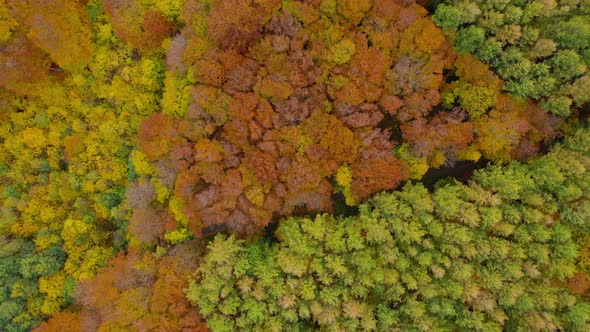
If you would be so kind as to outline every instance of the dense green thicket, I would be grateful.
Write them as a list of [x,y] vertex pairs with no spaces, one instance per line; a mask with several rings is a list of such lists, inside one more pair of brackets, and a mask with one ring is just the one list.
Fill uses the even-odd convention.
[[[40,309],[48,296],[47,292],[48,286],[46,277],[59,272],[63,267],[66,256],[63,250],[57,246],[41,251],[35,251],[35,243],[20,239],[9,239],[4,236],[0,236],[0,325],[3,331],[20,331],[27,327],[34,326],[40,322]],[[67,281],[69,287],[64,288],[64,294],[58,295],[68,297],[73,287],[73,278]],[[39,279],[43,280],[40,284]]]
[[527,163],[513,163],[477,172],[469,184],[441,182],[431,194],[420,184],[408,184],[402,191],[380,194],[361,206],[359,216],[341,219],[322,214],[314,218],[290,218],[282,221],[277,231],[279,242],[269,244],[265,239],[249,244],[220,234],[209,246],[209,251],[188,291],[188,299],[197,304],[212,331],[258,330],[291,331],[314,329],[331,330],[402,330],[455,331],[459,330],[512,331],[548,330],[589,331],[590,304],[579,300],[557,283],[575,272],[578,246],[572,238],[572,232],[588,234],[590,214],[590,136],[587,130],[580,130],[562,144],[555,146],[549,154]]
[[446,31],[447,36],[455,41],[455,46],[459,51],[472,53],[484,62],[491,64],[501,78],[505,80],[504,89],[517,97],[541,100],[545,111],[561,115],[569,115],[571,105],[580,106],[590,101],[590,76],[588,69],[590,62],[590,0],[549,1],[457,0],[447,0],[438,6],[432,20]]

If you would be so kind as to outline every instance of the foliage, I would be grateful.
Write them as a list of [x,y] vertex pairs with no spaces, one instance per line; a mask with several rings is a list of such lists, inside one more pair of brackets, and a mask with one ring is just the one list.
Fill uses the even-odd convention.
[[[67,291],[64,286],[64,272],[60,273],[64,263],[66,256],[62,248],[55,246],[41,250],[35,251],[35,243],[23,239],[12,240],[2,235],[0,242],[0,323],[6,331],[21,331],[36,325],[40,322],[40,317],[56,313],[64,302],[64,296]],[[43,287],[47,283],[52,283],[50,287]]]
[[[502,82],[482,63],[470,56],[456,56],[440,30],[426,17],[427,12],[421,6],[395,1],[356,2],[291,2],[263,1],[256,5],[242,2],[231,5],[229,1],[188,1],[181,11],[186,26],[168,43],[167,64],[162,113],[155,114],[143,122],[139,137],[139,150],[151,164],[153,171],[146,178],[165,192],[156,200],[170,207],[196,236],[227,229],[243,236],[256,233],[277,216],[286,216],[296,211],[332,212],[331,195],[341,190],[349,204],[359,203],[378,191],[395,188],[411,175],[418,179],[430,167],[449,165],[460,159],[477,160],[480,156],[503,161],[530,156],[539,150],[542,144],[556,136],[556,127],[562,123],[552,117],[539,115],[539,108],[526,104],[527,111],[514,115],[508,111],[514,124],[506,129],[506,139],[496,141],[494,149],[487,146],[496,129],[499,110],[506,103],[500,90]],[[407,144],[411,153],[399,154],[392,148],[401,143]],[[438,112],[442,91],[446,108],[463,108],[450,112]],[[443,74],[445,69],[458,76],[447,83]],[[350,180],[340,184],[345,166],[350,173]],[[416,159],[425,160],[419,173],[413,165]],[[395,131],[401,131],[401,139],[392,138]]]
[[[131,251],[126,255],[120,255],[110,261],[108,267],[102,269],[97,277],[82,282],[76,291],[77,302],[82,306],[82,310],[74,315],[73,320],[80,324],[81,330],[90,331],[116,330],[135,331],[155,330],[176,331],[186,330],[195,331],[205,331],[202,321],[195,311],[189,308],[188,300],[184,299],[182,290],[188,285],[185,277],[196,265],[189,263],[196,260],[196,256],[200,252],[195,243],[176,246],[174,250],[159,258],[148,252]],[[48,322],[54,326],[61,319],[59,316]],[[38,331],[44,331],[41,326]]]
[[[431,19],[427,10],[413,0],[51,0],[0,0],[0,331],[147,331],[207,331],[199,309],[212,329],[327,330],[371,329],[392,330],[546,329],[583,330],[589,307],[568,293],[568,288],[582,299],[590,299],[588,225],[590,209],[587,172],[590,134],[571,135],[586,116],[584,106],[590,99],[588,1],[446,1]],[[443,174],[459,160],[495,162],[487,171],[462,176],[468,185],[445,180],[431,194],[419,185],[407,184],[404,191],[390,192],[408,180],[420,180],[431,168],[444,167]],[[510,162],[546,152],[555,137],[571,136],[545,156],[523,164]],[[203,263],[205,242],[218,232],[234,234],[214,241]],[[188,297],[201,308],[192,308],[183,293],[190,279],[196,279]],[[271,237],[279,218],[289,218],[279,227],[278,240]],[[341,220],[323,213],[347,216],[361,214]],[[206,287],[220,292],[203,294]]]
[[577,88],[584,83],[587,87],[590,43],[590,14],[587,1],[524,1],[444,0],[437,8],[433,16],[433,22],[445,30],[447,36],[455,41],[455,46],[458,51],[472,53],[481,60],[491,65],[501,78],[505,81],[504,90],[519,98],[530,98],[543,101],[542,106],[548,112],[562,116],[569,116],[572,104],[580,106],[590,101],[590,97],[586,91]]
[[581,202],[590,202],[590,149],[576,144],[590,137],[588,129],[582,129],[562,145],[555,146],[549,154],[524,164],[516,162],[479,171],[468,184],[454,183],[442,184],[431,194],[421,184],[408,184],[401,191],[379,194],[360,206],[359,216],[338,219],[326,214],[310,218],[288,218],[282,221],[276,233],[279,242],[270,244],[264,240],[249,243],[238,240],[233,236],[218,235],[209,245],[207,254],[187,292],[187,298],[197,305],[212,331],[260,330],[435,330],[440,331],[467,330],[501,331],[508,328],[518,330],[560,330],[583,331],[589,328],[589,304],[579,300],[556,282],[574,274],[578,247],[572,238],[572,232],[583,226],[588,233],[588,211],[578,220],[566,216]]
[[[3,264],[15,265],[5,269],[7,276],[1,280],[8,287],[22,287],[21,292],[3,291],[6,310],[0,325],[10,330],[25,330],[39,323],[42,319],[57,313],[72,302],[71,290],[76,282],[92,277],[125,243],[126,213],[123,202],[128,181],[128,161],[141,119],[157,109],[162,88],[161,82],[162,60],[155,56],[136,57],[132,48],[113,37],[106,17],[100,8],[101,1],[91,1],[87,6],[99,6],[91,25],[87,17],[86,7],[75,1],[35,1],[25,2],[9,0],[0,4],[4,11],[9,11],[17,24],[12,23],[11,33],[0,47],[1,56],[16,61],[22,72],[11,76],[11,69],[3,72],[0,85],[16,93],[2,92],[2,120],[0,124],[0,163],[6,166],[0,176],[0,213],[2,241],[20,247],[6,256]],[[34,266],[32,272],[25,272],[21,266]],[[39,68],[35,69],[34,58],[40,59]],[[38,70],[38,76],[29,70]],[[18,56],[25,51],[26,57]]]

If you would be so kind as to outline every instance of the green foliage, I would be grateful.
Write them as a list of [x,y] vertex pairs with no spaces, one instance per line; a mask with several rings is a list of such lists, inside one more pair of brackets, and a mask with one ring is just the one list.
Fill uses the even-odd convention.
[[568,97],[562,96],[557,96],[555,97],[550,97],[545,101],[541,103],[541,107],[548,112],[558,115],[564,116],[568,116],[570,113],[570,108],[572,104],[572,100]]
[[34,313],[43,310],[43,305],[49,302],[46,294],[40,292],[37,282],[39,278],[53,275],[59,272],[63,266],[65,259],[65,253],[57,246],[44,251],[36,252],[34,243],[24,240],[10,240],[4,237],[0,237],[0,325],[7,331],[23,331],[35,326],[40,322],[40,317]]
[[104,206],[108,208],[109,209],[111,209],[117,206],[123,201],[125,194],[125,188],[119,188],[117,189],[113,189],[108,191],[104,194],[102,196],[101,200]]
[[456,42],[456,46],[459,51],[466,52],[473,52],[478,49],[484,44],[485,38],[485,31],[479,27],[473,26],[468,27],[468,28],[460,30],[457,36]]
[[580,82],[581,77],[588,74],[588,56],[590,48],[590,18],[587,4],[572,0],[562,4],[551,1],[497,1],[475,0],[471,1],[445,0],[439,4],[433,17],[433,22],[444,29],[447,35],[454,40],[456,49],[463,52],[470,52],[483,61],[490,64],[505,82],[504,90],[519,98],[530,98],[542,101],[544,109],[550,113],[562,116],[569,116],[571,105],[567,105],[569,99],[579,106],[590,100],[588,89],[580,87],[589,83],[588,79]]
[[[222,235],[216,237],[188,290],[187,298],[199,307],[211,331],[256,330],[285,330],[294,331],[311,329],[334,330],[472,330],[501,331],[506,328],[517,330],[536,330],[543,326],[551,326],[557,329],[582,331],[589,328],[589,304],[578,300],[551,280],[562,280],[574,274],[578,247],[570,235],[582,226],[556,217],[581,200],[589,201],[590,153],[582,141],[588,141],[589,129],[581,129],[563,144],[557,146],[547,155],[524,164],[514,163],[478,171],[469,184],[452,183],[439,187],[431,194],[422,185],[408,184],[399,192],[379,194],[361,206],[358,216],[337,219],[329,215],[319,215],[314,218],[291,218],[282,220],[276,233],[280,242],[270,245],[261,239],[251,244]],[[570,194],[563,193],[564,188],[578,187]]]
[[564,48],[575,49],[581,50],[590,47],[590,21],[587,15],[583,16],[574,16],[566,20],[561,20],[547,27],[546,33],[549,35]]
[[458,8],[444,4],[440,4],[436,9],[436,11],[432,18],[434,23],[443,28],[449,28],[454,29],[458,27],[462,22],[462,17],[461,12]]

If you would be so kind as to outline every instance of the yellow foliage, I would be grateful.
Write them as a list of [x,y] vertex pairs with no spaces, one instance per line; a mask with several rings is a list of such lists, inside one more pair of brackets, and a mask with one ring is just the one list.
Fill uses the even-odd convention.
[[398,157],[406,162],[409,168],[410,174],[410,179],[420,180],[429,169],[428,159],[425,157],[418,157],[412,154],[407,144],[402,144],[398,149]]
[[349,39],[344,39],[337,44],[333,46],[331,50],[332,56],[332,61],[337,64],[341,65],[350,61],[356,50],[356,47],[353,41]]
[[35,235],[41,229],[40,225],[33,222],[28,222],[25,221],[11,225],[11,232],[16,235],[24,237],[27,237]]
[[97,332],[128,332],[132,331],[131,329],[124,324],[118,321],[106,321],[100,325]]
[[188,84],[188,80],[178,78],[173,72],[167,71],[164,83],[164,93],[162,99],[162,112],[169,115],[173,115],[184,116],[188,107],[191,98],[190,90],[191,88]]
[[60,311],[64,301],[62,297],[63,293],[63,290],[66,279],[63,273],[60,273],[45,277],[39,278],[39,291],[47,295],[41,307],[41,312],[46,315],[53,315]]
[[25,295],[26,288],[25,284],[21,281],[17,281],[13,283],[11,289],[11,297],[14,298],[20,297],[24,295]]
[[[143,55],[138,60],[132,48],[113,37],[112,28],[103,16],[93,25],[90,39],[80,39],[78,35],[89,33],[87,24],[82,24],[64,34],[61,30],[70,26],[72,22],[60,22],[56,17],[86,20],[86,7],[80,16],[74,10],[61,13],[44,12],[48,25],[64,39],[73,38],[76,42],[51,45],[42,37],[48,33],[38,26],[31,30],[30,38],[49,53],[63,69],[76,69],[77,64],[90,60],[84,71],[55,73],[57,79],[50,84],[40,84],[34,96],[18,97],[0,92],[0,162],[11,167],[5,175],[10,184],[19,184],[18,197],[6,197],[2,199],[2,233],[32,239],[38,251],[61,245],[68,257],[59,276],[46,276],[39,281],[38,287],[43,295],[22,294],[29,302],[27,312],[13,320],[29,321],[32,315],[50,315],[64,308],[64,300],[60,285],[63,278],[85,279],[94,276],[96,272],[113,254],[111,238],[113,229],[103,229],[103,225],[112,224],[112,219],[126,213],[121,207],[105,207],[105,191],[118,190],[127,185],[128,164],[131,160],[140,175],[152,176],[153,170],[141,155],[129,156],[136,143],[136,134],[144,117],[158,110],[164,64],[160,54]],[[11,26],[16,22],[6,12],[5,0],[0,0],[0,45],[10,36]],[[164,203],[169,194],[167,188],[157,183],[158,199]],[[49,6],[64,4],[64,0],[37,2]],[[79,2],[66,1],[65,8],[75,8]],[[68,144],[71,158],[63,159]],[[165,1],[158,0],[153,3],[166,6]],[[85,44],[91,40],[98,41],[97,45]],[[191,97],[187,92],[185,107]],[[11,1],[17,6],[21,1]],[[183,1],[170,0],[178,4]]]
[[338,0],[337,5],[338,13],[348,19],[353,25],[357,25],[364,17],[367,12],[371,9],[372,4],[372,0]]
[[48,234],[46,234],[42,236],[37,236],[34,240],[37,250],[41,250],[39,251],[45,250],[51,247],[60,243],[60,239],[59,235],[52,233]]
[[[110,217],[110,210],[101,203],[103,202],[97,202],[94,202],[92,206],[97,217],[101,218],[102,219],[109,219]],[[104,189],[103,189],[99,191],[104,191]]]
[[284,100],[288,98],[292,95],[294,91],[290,84],[286,82],[276,81],[268,77],[263,79],[258,88],[260,92],[260,94],[271,99],[271,100],[276,101]]
[[160,181],[152,179],[156,193],[156,199],[161,203],[165,203],[165,202],[168,198],[170,193],[167,187],[163,185]]
[[180,228],[166,233],[164,236],[165,239],[172,244],[177,244],[183,242],[187,240],[191,237],[191,233],[185,228]]
[[84,280],[93,277],[96,273],[97,269],[104,266],[107,260],[113,256],[113,249],[108,247],[95,246],[85,250],[70,251],[70,254],[64,265],[64,271],[77,280]]
[[211,45],[210,41],[204,37],[196,37],[188,40],[186,49],[191,51],[189,52],[185,52],[185,57],[190,64],[191,60],[195,60],[203,56],[207,51]]
[[265,193],[263,188],[259,185],[260,186],[253,186],[247,189],[246,192],[246,196],[250,202],[259,207],[262,207],[264,203]]
[[96,35],[99,41],[113,41],[113,38],[115,38],[113,34],[112,26],[108,24],[100,24],[96,26],[97,33]]
[[35,127],[36,128],[28,128],[22,131],[22,140],[25,145],[35,150],[39,150],[45,146],[47,141],[43,130]]
[[45,298],[42,305],[40,309],[43,314],[49,316],[55,315],[57,313],[61,311],[61,308],[64,303],[63,299],[61,298],[52,298],[49,297]]
[[174,216],[175,220],[181,225],[185,227],[189,226],[188,225],[188,219],[184,213],[182,212],[183,206],[183,202],[175,197],[172,197],[169,202],[168,206],[170,211]]
[[134,167],[135,171],[138,175],[144,176],[148,176],[152,175],[154,171],[151,165],[144,154],[138,150],[134,150],[131,154],[131,160]]
[[85,181],[82,188],[83,192],[87,193],[91,193],[95,192],[95,188],[94,183],[93,181]]
[[330,16],[331,16],[337,13],[336,12],[337,0],[321,0],[320,9],[321,13]]
[[154,8],[154,7],[166,17],[170,19],[174,19],[180,16],[182,6],[186,0],[141,0],[142,5],[146,8]]
[[194,157],[196,161],[200,161],[215,162],[221,161],[223,156],[223,147],[218,141],[206,139],[202,139],[196,142],[194,147],[195,155]]
[[90,28],[84,21],[85,12],[78,2],[74,2],[65,0],[53,0],[49,2],[42,1],[32,2],[34,15],[29,20],[30,29],[27,37],[37,46],[50,54],[51,58],[62,68],[72,71],[81,69],[90,61],[93,51],[93,46]]
[[481,154],[477,149],[476,147],[472,146],[469,147],[463,150],[458,153],[458,158],[461,160],[466,160],[477,161],[481,158]]
[[429,18],[420,19],[419,23],[413,25],[410,29],[414,28],[420,30],[416,34],[414,43],[415,41],[416,48],[423,52],[427,53],[431,53],[434,51],[439,50],[441,46],[445,41],[444,35],[441,30],[436,27]]
[[431,166],[435,168],[441,167],[444,163],[446,160],[446,158],[443,152],[439,150],[436,150],[432,156],[431,156],[429,161]]
[[262,207],[264,203],[264,197],[272,187],[269,183],[261,183],[257,180],[254,169],[246,163],[242,163],[238,168],[241,174],[243,187],[247,188],[245,191],[246,196],[250,202],[257,206]]
[[64,223],[63,229],[61,234],[61,238],[62,238],[66,247],[72,245],[77,242],[80,236],[85,235],[90,231],[90,225],[80,220],[74,219],[67,219]]
[[355,205],[355,201],[353,197],[351,189],[352,181],[352,173],[348,165],[343,165],[338,168],[335,177],[336,183],[340,186],[340,190],[345,197],[346,204],[350,206]]
[[341,75],[336,75],[331,77],[331,83],[336,90],[338,90],[342,88],[349,82],[349,78],[345,76]]
[[18,26],[18,22],[13,18],[4,0],[0,0],[0,42],[7,42],[10,38],[12,34],[12,30]]

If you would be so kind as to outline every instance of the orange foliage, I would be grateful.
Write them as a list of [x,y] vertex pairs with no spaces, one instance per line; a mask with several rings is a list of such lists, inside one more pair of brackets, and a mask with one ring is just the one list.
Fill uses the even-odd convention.
[[127,255],[121,254],[111,260],[108,268],[103,268],[96,277],[82,282],[76,289],[76,299],[81,308],[80,313],[60,313],[38,327],[35,331],[92,331],[113,328],[120,330],[141,331],[207,331],[206,325],[185,298],[184,290],[188,285],[188,278],[196,267],[197,258],[202,250],[193,240],[177,246],[161,258],[156,258],[153,254],[132,249]]
[[498,160],[509,160],[513,158],[520,159],[528,157],[538,152],[541,147],[542,143],[556,136],[556,129],[563,120],[545,112],[537,105],[525,102],[519,102],[506,95],[500,95],[495,105],[495,109],[473,121],[475,130],[478,134],[477,143],[479,148],[490,158]]
[[[190,68],[187,77],[191,93],[186,112],[180,117],[155,115],[145,121],[140,132],[140,148],[155,166],[155,175],[177,199],[190,229],[198,235],[227,228],[243,235],[255,233],[276,217],[297,212],[330,211],[333,179],[338,169],[350,169],[350,180],[345,189],[353,200],[360,202],[377,191],[394,188],[409,177],[406,164],[398,160],[394,148],[399,142],[392,138],[390,127],[401,126],[402,138],[416,156],[431,158],[432,165],[451,162],[465,155],[474,159],[478,152],[467,149],[491,137],[499,110],[476,123],[460,110],[430,114],[441,101],[441,87],[454,87],[444,82],[443,69],[455,69],[466,83],[495,90],[500,83],[487,67],[466,56],[457,57],[439,29],[428,19],[426,9],[409,1],[338,1],[335,7],[320,1],[300,2],[216,0],[203,7],[198,1],[187,1],[182,15],[187,25],[172,42],[168,53],[169,69],[180,75],[183,68]],[[508,154],[525,155],[530,145],[520,144],[521,140],[538,143],[547,137],[544,132],[552,129],[551,119],[543,118],[533,109],[526,108],[513,121],[518,128],[521,115],[527,114],[529,126],[523,131],[509,129],[519,140],[510,139]],[[477,80],[466,72],[471,65],[484,76]],[[472,92],[460,98],[474,97]],[[483,151],[489,155],[497,152]]]
[[19,94],[31,94],[38,85],[46,81],[49,75],[51,62],[48,56],[42,51],[35,46],[27,39],[23,36],[16,36],[11,39],[7,45],[0,49],[0,71],[3,75],[0,75],[0,86]]
[[421,119],[415,120],[402,125],[401,128],[403,135],[405,141],[409,143],[412,150],[417,156],[432,156],[436,150],[443,153],[448,161],[452,161],[457,159],[457,154],[469,145],[473,140],[473,125],[469,122],[465,122],[467,115],[459,110],[448,113],[437,113],[431,120]]
[[83,68],[90,60],[93,52],[93,46],[89,27],[86,19],[87,15],[83,7],[74,1],[62,0],[54,0],[50,1],[40,0],[30,0],[30,14],[28,18],[27,23],[31,28],[28,34],[29,39],[36,45],[51,55],[52,58],[59,66],[68,70],[75,70]]
[[371,8],[372,4],[372,0],[341,0],[337,2],[337,8],[339,13],[344,17],[349,20],[351,24],[355,25],[359,23],[364,16]]
[[218,62],[212,61],[206,61],[200,60],[194,63],[195,73],[195,78],[196,82],[205,84],[209,84],[218,87],[220,87],[224,80],[224,68]]
[[[296,211],[330,211],[333,188],[330,180],[341,166],[350,165],[352,179],[349,190],[354,199],[361,201],[376,191],[394,188],[409,175],[404,164],[396,158],[389,129],[376,129],[387,116],[403,122],[424,118],[440,100],[439,90],[443,83],[442,68],[452,66],[454,55],[440,32],[426,17],[426,11],[420,6],[398,2],[348,1],[338,2],[332,20],[321,19],[318,12],[321,2],[293,3],[283,7],[275,0],[253,2],[232,0],[217,0],[204,7],[193,1],[187,1],[183,14],[185,22],[200,22],[185,27],[180,36],[172,41],[168,56],[170,70],[191,68],[192,98],[182,119],[155,114],[143,123],[139,147],[156,166],[156,177],[162,178],[161,171],[174,173],[167,188],[182,202],[182,213],[189,219],[189,228],[197,234],[228,228],[244,235],[254,233],[278,215],[287,215]],[[470,125],[449,123],[435,119],[430,126],[444,128],[449,134],[436,148],[450,150],[459,149],[471,141]],[[362,18],[374,16],[374,24],[365,24]],[[195,50],[192,56],[185,56],[190,49]],[[364,28],[354,28],[359,22]],[[432,34],[436,40],[426,40]]]
[[72,161],[78,154],[84,151],[84,139],[83,135],[79,134],[74,134],[76,135],[69,136],[64,140],[64,144],[65,156],[68,161]]
[[244,54],[252,44],[260,37],[263,24],[270,19],[271,15],[278,8],[279,0],[248,1],[234,0],[217,0],[212,2],[211,9],[206,20],[208,33],[211,39],[215,41],[220,49],[224,50],[228,49],[232,49]]
[[104,0],[104,9],[110,20],[116,36],[124,40],[133,46],[143,51],[149,51],[159,47],[164,38],[168,37],[176,28],[174,23],[170,21],[159,12],[145,8],[137,1],[131,0]]
[[172,118],[161,113],[157,113],[143,121],[139,133],[139,145],[142,150],[150,160],[156,160],[169,152],[171,148],[172,143],[171,141],[176,137],[177,133],[175,124]]
[[51,320],[41,323],[37,328],[33,329],[33,332],[77,332],[81,331],[80,319],[77,313],[69,312],[60,312],[53,316]]
[[134,210],[128,226],[128,232],[140,241],[148,245],[152,245],[156,243],[157,240],[163,236],[164,230],[165,214],[150,207],[143,208],[138,208]]

